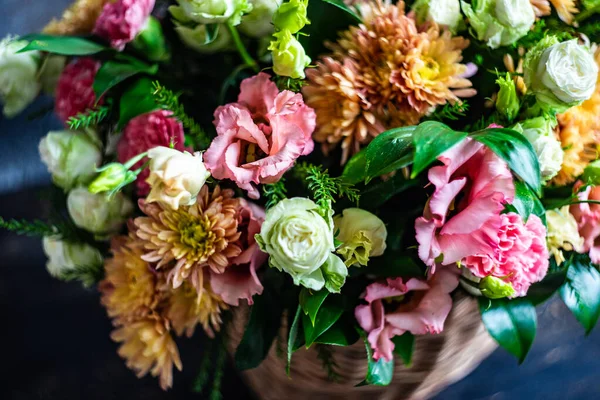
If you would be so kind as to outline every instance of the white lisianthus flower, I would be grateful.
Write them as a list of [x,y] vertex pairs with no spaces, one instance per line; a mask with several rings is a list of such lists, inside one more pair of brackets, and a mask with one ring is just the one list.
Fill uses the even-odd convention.
[[238,29],[243,33],[248,36],[256,38],[267,36],[272,34],[274,30],[274,24],[271,22],[273,15],[278,8],[282,0],[250,0],[253,10],[243,17]]
[[81,243],[71,243],[51,238],[45,237],[43,240],[43,248],[48,260],[46,266],[49,273],[56,278],[60,278],[66,273],[78,267],[91,267],[100,266],[103,261],[101,254],[97,249],[89,245]]
[[519,39],[526,35],[535,21],[535,14],[532,6],[529,0],[480,0],[471,4],[461,1],[461,6],[479,40],[485,41],[488,46],[493,49],[503,46],[511,45]]
[[337,253],[341,255],[345,260],[345,265],[350,266],[356,264],[367,265],[370,256],[382,256],[386,248],[387,230],[382,220],[368,211],[357,208],[350,208],[343,210],[342,215],[338,215],[334,217],[334,221],[335,231],[338,232],[337,240],[343,243],[337,250]]
[[252,5],[246,0],[177,0],[178,6],[173,6],[169,7],[169,11],[174,18],[182,22],[188,21],[192,21],[204,24],[229,23],[235,26],[241,22],[241,16],[246,13],[252,11]]
[[39,53],[35,51],[20,53],[16,53],[27,44],[27,42],[15,40],[10,37],[7,37],[0,41],[0,101],[3,105],[3,114],[8,118],[12,118],[25,109],[37,96],[40,90],[40,84],[38,83],[37,76],[39,57]]
[[195,204],[198,193],[210,175],[202,160],[202,154],[198,152],[192,154],[165,147],[159,146],[148,151],[149,165],[150,174],[147,181],[152,188],[146,200],[148,202],[157,202],[174,210],[178,210],[180,206],[189,206]]
[[413,5],[412,9],[416,14],[418,22],[422,23],[426,21],[434,21],[439,25],[447,27],[452,33],[456,33],[460,23],[462,22],[462,15],[460,7],[460,0],[419,0]]
[[563,250],[580,252],[583,248],[584,240],[579,233],[577,222],[574,217],[569,211],[569,206],[565,206],[560,209],[550,210],[546,211],[547,229],[547,243],[550,254],[554,256],[555,260],[558,265],[565,261]]
[[174,19],[175,25],[175,29],[183,43],[192,49],[200,53],[207,54],[212,54],[221,51],[225,51],[230,49],[234,49],[232,38],[230,33],[226,26],[222,25],[218,26],[215,37],[209,37],[206,25],[199,24],[192,28],[187,25],[178,22]]
[[39,148],[39,152],[42,160],[46,165],[53,178],[54,183],[65,190],[69,190],[78,185],[86,185],[93,179],[96,174],[96,167],[100,165],[102,161],[101,149],[97,145],[93,137],[93,133],[88,134],[80,131],[51,131],[40,141]]
[[[326,219],[319,212],[319,206],[309,199],[303,198],[282,199],[275,207],[268,210],[260,232],[256,237],[261,250],[269,254],[269,261],[270,265],[291,275],[296,285],[301,285],[314,290],[321,290],[325,285],[325,276],[321,268],[329,259],[335,249],[333,235],[333,222],[331,218]],[[330,278],[339,274],[339,265],[332,259],[329,263],[326,273]]]
[[90,232],[100,235],[111,233],[118,231],[133,210],[133,205],[131,201],[120,192],[115,195],[110,197],[103,194],[94,194],[89,192],[87,188],[81,187],[73,190],[68,194],[67,201],[67,205],[69,213],[75,225]]
[[268,49],[272,51],[273,66],[273,70],[277,75],[290,77],[296,79],[305,79],[304,69],[311,63],[311,58],[307,56],[301,43],[288,31],[285,30],[275,33]]
[[515,125],[513,129],[523,134],[532,145],[538,158],[542,180],[548,181],[558,174],[561,169],[564,157],[564,153],[561,142],[557,140],[553,133],[556,125],[556,120],[542,117],[532,118]]

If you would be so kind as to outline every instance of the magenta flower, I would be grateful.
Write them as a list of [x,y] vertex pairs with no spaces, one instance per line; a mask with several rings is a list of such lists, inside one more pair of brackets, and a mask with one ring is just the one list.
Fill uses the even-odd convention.
[[316,116],[313,109],[305,105],[301,95],[288,91],[280,92],[266,73],[261,73],[243,81],[237,103],[231,103],[216,109],[214,123],[218,134],[204,155],[205,164],[216,179],[231,179],[241,188],[248,191],[250,198],[260,198],[255,184],[277,182],[281,177],[294,163],[299,156],[309,154],[315,146],[311,136],[316,124]]
[[[369,304],[358,306],[355,311],[355,316],[359,324],[368,334],[368,340],[374,351],[374,359],[378,360],[383,357],[387,361],[391,361],[393,357],[394,344],[391,338],[408,332],[417,335],[442,333],[445,321],[452,308],[452,299],[450,294],[458,285],[458,274],[444,268],[435,273],[427,282],[414,278],[405,282],[402,278],[388,278],[385,283],[374,283],[368,286],[363,296]],[[412,291],[409,301],[394,302],[399,296],[403,296]],[[387,299],[384,306],[384,299]]]
[[[96,101],[96,97],[93,88],[93,83],[97,72],[100,67],[100,62],[88,57],[76,59],[67,65],[62,72],[58,81],[56,90],[55,107],[55,112],[64,123],[71,117],[84,112],[95,105]],[[103,103],[100,99],[99,103]]]
[[125,45],[133,40],[144,27],[155,5],[155,0],[116,0],[118,1],[106,3],[96,22],[93,33],[109,41],[111,46],[120,51],[124,49]]
[[[126,126],[122,136],[117,146],[117,153],[118,161],[124,163],[137,155],[159,146],[170,147],[171,143],[174,145],[174,149],[182,151],[187,150],[184,145],[184,133],[183,126],[175,119],[170,116],[172,112],[160,110],[138,116],[131,120]],[[145,196],[150,192],[150,187],[146,180],[149,175],[149,170],[147,168],[138,175],[136,182],[138,196]],[[135,169],[139,168],[144,164],[147,159],[145,158],[132,167]]]
[[[584,240],[582,252],[588,252],[593,263],[600,264],[600,204],[586,203],[579,203],[570,206],[570,212],[575,218],[577,222],[579,233]],[[600,186],[589,186],[579,193],[579,191],[584,182],[578,181],[574,187],[574,191],[577,195],[578,199],[582,201],[591,200],[596,201],[600,201]]]

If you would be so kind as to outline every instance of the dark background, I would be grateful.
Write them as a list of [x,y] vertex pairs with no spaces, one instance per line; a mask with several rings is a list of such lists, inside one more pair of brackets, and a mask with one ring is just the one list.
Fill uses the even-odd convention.
[[[100,305],[96,291],[83,289],[77,284],[64,283],[53,279],[47,274],[40,240],[15,236],[5,232],[0,232],[0,399],[28,400],[39,399],[170,399],[203,398],[189,391],[200,363],[204,342],[202,336],[179,342],[185,371],[175,374],[174,389],[162,393],[155,378],[137,379],[116,353],[117,346],[109,338],[111,325]],[[519,367],[516,360],[501,349],[497,350],[470,375],[437,396],[438,400],[513,399],[600,399],[600,327],[585,339],[583,330],[562,303],[555,298],[548,304],[539,308],[538,336],[526,361]],[[41,98],[18,118],[9,121],[0,116],[0,215],[6,218],[43,218],[49,209],[43,195],[50,184],[50,178],[39,158],[37,148],[40,138],[52,129],[61,129],[58,121],[51,115],[29,121],[28,115],[52,103],[50,98]],[[0,37],[10,34],[24,34],[39,30],[52,17],[60,14],[71,0],[0,0]],[[224,400],[252,398],[236,373],[229,367],[223,383]]]

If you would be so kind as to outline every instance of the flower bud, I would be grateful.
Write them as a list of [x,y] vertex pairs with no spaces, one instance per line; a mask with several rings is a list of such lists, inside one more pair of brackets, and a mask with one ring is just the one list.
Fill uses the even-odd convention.
[[97,170],[100,174],[88,187],[89,192],[95,194],[103,192],[109,192],[113,195],[125,186],[135,181],[137,177],[137,173],[127,170],[129,169],[122,164],[118,163],[110,163]]
[[276,74],[282,76],[288,76],[295,79],[305,79],[304,69],[310,64],[311,60],[306,54],[304,49],[300,43],[289,31],[285,30],[276,33],[272,36],[276,39],[272,41],[268,49],[272,51],[273,63],[273,69]]
[[278,30],[287,30],[292,34],[299,32],[306,24],[310,24],[310,22],[307,18],[307,14],[308,0],[291,0],[282,4],[281,4],[273,16],[272,21],[275,26]]
[[67,207],[70,215],[75,225],[90,232],[101,235],[117,232],[121,228],[127,217],[133,210],[133,205],[129,199],[119,193],[112,197],[107,196],[103,194],[96,194],[90,193],[84,186],[73,190],[68,194],[67,201]]
[[347,266],[357,264],[366,266],[371,256],[382,256],[386,248],[387,231],[384,222],[373,214],[367,211],[357,208],[348,208],[343,211],[341,216],[339,215],[334,218],[335,231],[338,232],[337,240],[341,241],[342,245],[337,249],[337,253],[341,255]]
[[340,293],[341,289],[345,283],[346,278],[348,274],[348,268],[344,263],[337,255],[330,253],[328,258],[322,266],[321,269],[325,282],[325,288],[332,293]]
[[211,33],[215,36],[211,36],[207,30],[207,25],[199,24],[192,28],[186,25],[180,23],[175,19],[175,30],[184,44],[196,51],[200,53],[209,54],[227,50],[234,48],[231,34],[225,25],[218,25],[216,30]]
[[515,295],[515,291],[511,284],[506,282],[499,278],[491,276],[487,276],[481,280],[479,284],[479,288],[482,294],[486,297],[493,299],[499,299],[507,297],[511,297]]
[[148,57],[151,61],[163,61],[168,60],[170,56],[162,29],[161,23],[154,17],[150,16],[146,22],[142,29],[132,42],[133,46]]
[[94,177],[96,173],[96,167],[102,162],[102,156],[100,148],[96,145],[95,140],[89,135],[80,131],[51,131],[40,141],[39,148],[40,155],[42,160],[46,165],[53,178],[54,183],[65,190],[69,190],[75,186],[88,184]]
[[279,0],[251,0],[252,10],[242,18],[242,21],[238,28],[244,34],[250,37],[259,38],[272,35],[274,28],[271,20],[279,4]]
[[234,26],[240,25],[242,15],[252,10],[252,5],[246,0],[177,0],[178,6],[170,6],[169,11],[174,18],[182,22],[194,21],[203,24],[228,23]]
[[45,237],[43,240],[43,248],[48,260],[46,266],[49,273],[56,278],[61,278],[66,273],[78,267],[90,267],[101,266],[103,262],[100,252],[95,248],[89,245],[81,243],[71,243],[51,238]]
[[412,7],[412,9],[415,13],[419,24],[422,24],[427,21],[433,21],[439,25],[447,27],[452,33],[456,33],[460,23],[462,22],[462,17],[459,0],[417,0]]
[[556,125],[556,120],[552,118],[540,117],[536,117],[516,124],[513,129],[523,134],[532,145],[538,158],[542,180],[548,181],[558,174],[561,169],[564,157],[564,151],[561,144],[554,135],[554,128]]
[[198,193],[210,175],[202,160],[202,154],[198,152],[193,154],[165,147],[159,146],[148,151],[150,174],[146,182],[151,186],[151,190],[147,198],[147,202],[157,202],[176,211],[181,206],[189,206],[195,204]]
[[517,115],[520,109],[520,105],[516,90],[516,86],[513,80],[507,72],[506,77],[500,77],[495,81],[500,87],[495,105],[499,113],[506,117],[508,121],[512,121]]
[[16,53],[27,44],[27,42],[14,40],[9,36],[0,41],[0,101],[3,105],[3,114],[8,118],[12,118],[25,109],[37,96],[40,90],[40,86],[37,79],[39,55],[38,51],[32,51],[21,53]]

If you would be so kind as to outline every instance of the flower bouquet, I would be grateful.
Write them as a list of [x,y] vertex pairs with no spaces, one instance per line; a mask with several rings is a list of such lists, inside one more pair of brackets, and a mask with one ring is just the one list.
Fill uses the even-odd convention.
[[[591,0],[418,0],[413,2],[318,0],[79,0],[40,33],[0,42],[0,98],[7,118],[21,112],[42,91],[55,97],[54,110],[66,129],[47,133],[38,146],[57,188],[56,216],[46,221],[0,220],[2,228],[42,236],[50,275],[99,288],[101,302],[115,326],[112,336],[127,364],[139,377],[151,373],[165,390],[173,385],[173,368],[183,369],[175,338],[193,335],[198,326],[219,345],[207,352],[196,385],[202,390],[211,375],[216,399],[228,347],[239,370],[276,365],[284,380],[265,380],[274,392],[296,379],[315,393],[332,384],[348,393],[399,383],[411,368],[463,368],[462,376],[492,350],[491,338],[523,362],[536,334],[536,307],[557,292],[588,333],[600,315],[600,165],[597,148],[600,131],[599,54],[594,43],[600,39],[599,5]],[[319,362],[316,382],[297,372],[305,353]],[[414,390],[429,374],[410,377]],[[443,349],[444,358],[420,350]]]

